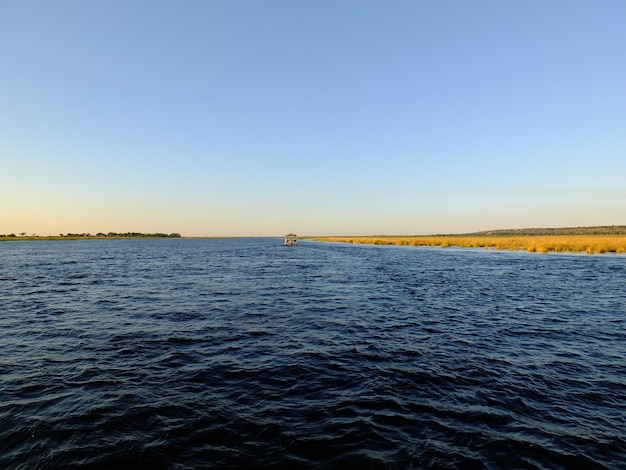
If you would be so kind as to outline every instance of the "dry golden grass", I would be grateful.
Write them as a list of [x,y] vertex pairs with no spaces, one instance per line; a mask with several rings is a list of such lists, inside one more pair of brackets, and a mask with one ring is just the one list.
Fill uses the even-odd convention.
[[425,236],[403,237],[388,236],[380,237],[316,237],[310,239],[319,241],[387,245],[422,246],[438,246],[444,248],[452,246],[457,247],[480,248],[502,250],[522,250],[541,253],[554,252],[585,252],[590,254],[613,253],[626,253],[626,235],[544,235],[540,236]]

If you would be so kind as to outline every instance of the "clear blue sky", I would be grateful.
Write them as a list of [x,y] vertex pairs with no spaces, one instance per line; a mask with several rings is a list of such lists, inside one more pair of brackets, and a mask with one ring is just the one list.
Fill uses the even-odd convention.
[[304,235],[458,233],[485,229],[626,224],[626,0],[399,1],[331,0],[300,2],[289,0],[254,1],[0,0],[0,232],[47,234],[108,231],[179,232],[187,236],[279,235],[291,231]]

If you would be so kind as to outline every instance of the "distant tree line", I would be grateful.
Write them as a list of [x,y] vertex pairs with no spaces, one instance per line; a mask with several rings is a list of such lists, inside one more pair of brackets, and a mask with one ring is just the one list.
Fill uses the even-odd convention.
[[[75,233],[59,234],[58,237],[63,238],[109,238],[107,237],[114,238],[179,238],[182,236],[178,233],[172,233],[168,234],[164,233],[148,233],[130,232],[122,233],[112,232],[104,233],[100,232],[95,235],[88,233]],[[0,234],[0,238],[18,238],[17,234],[11,233],[9,234]],[[20,232],[19,237],[25,237],[26,233],[24,232]],[[32,237],[37,237],[37,235],[33,233]]]
[[66,235],[60,234],[60,236],[65,237],[91,237],[104,238],[108,237],[113,238],[179,238],[182,236],[178,233],[172,233],[168,234],[159,232],[155,233],[125,232],[127,233],[108,232],[107,234],[100,232],[94,236],[89,233],[82,233],[78,234],[68,233]]
[[626,235],[626,226],[622,225],[612,225],[610,226],[578,227],[554,228],[536,228],[514,229],[503,229],[478,232],[466,235],[482,235],[495,236],[500,235],[504,236],[533,235],[593,235]]

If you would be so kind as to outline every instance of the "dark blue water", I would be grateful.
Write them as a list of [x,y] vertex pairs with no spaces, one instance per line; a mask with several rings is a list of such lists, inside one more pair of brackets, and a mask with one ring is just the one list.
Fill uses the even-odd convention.
[[298,247],[283,247],[280,239],[184,240],[102,240],[0,243],[0,468],[547,468],[626,468],[626,256],[549,255],[471,250],[313,243],[305,241]]

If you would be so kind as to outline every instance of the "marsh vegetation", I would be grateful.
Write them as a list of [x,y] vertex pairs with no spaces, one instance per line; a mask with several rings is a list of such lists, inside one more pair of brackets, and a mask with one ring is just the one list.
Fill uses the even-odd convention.
[[439,235],[435,236],[388,236],[354,237],[316,237],[310,239],[318,241],[373,244],[380,245],[427,246],[479,248],[501,250],[521,250],[540,253],[555,252],[585,252],[591,254],[614,253],[626,253],[626,235],[521,235],[517,236],[499,235]]

